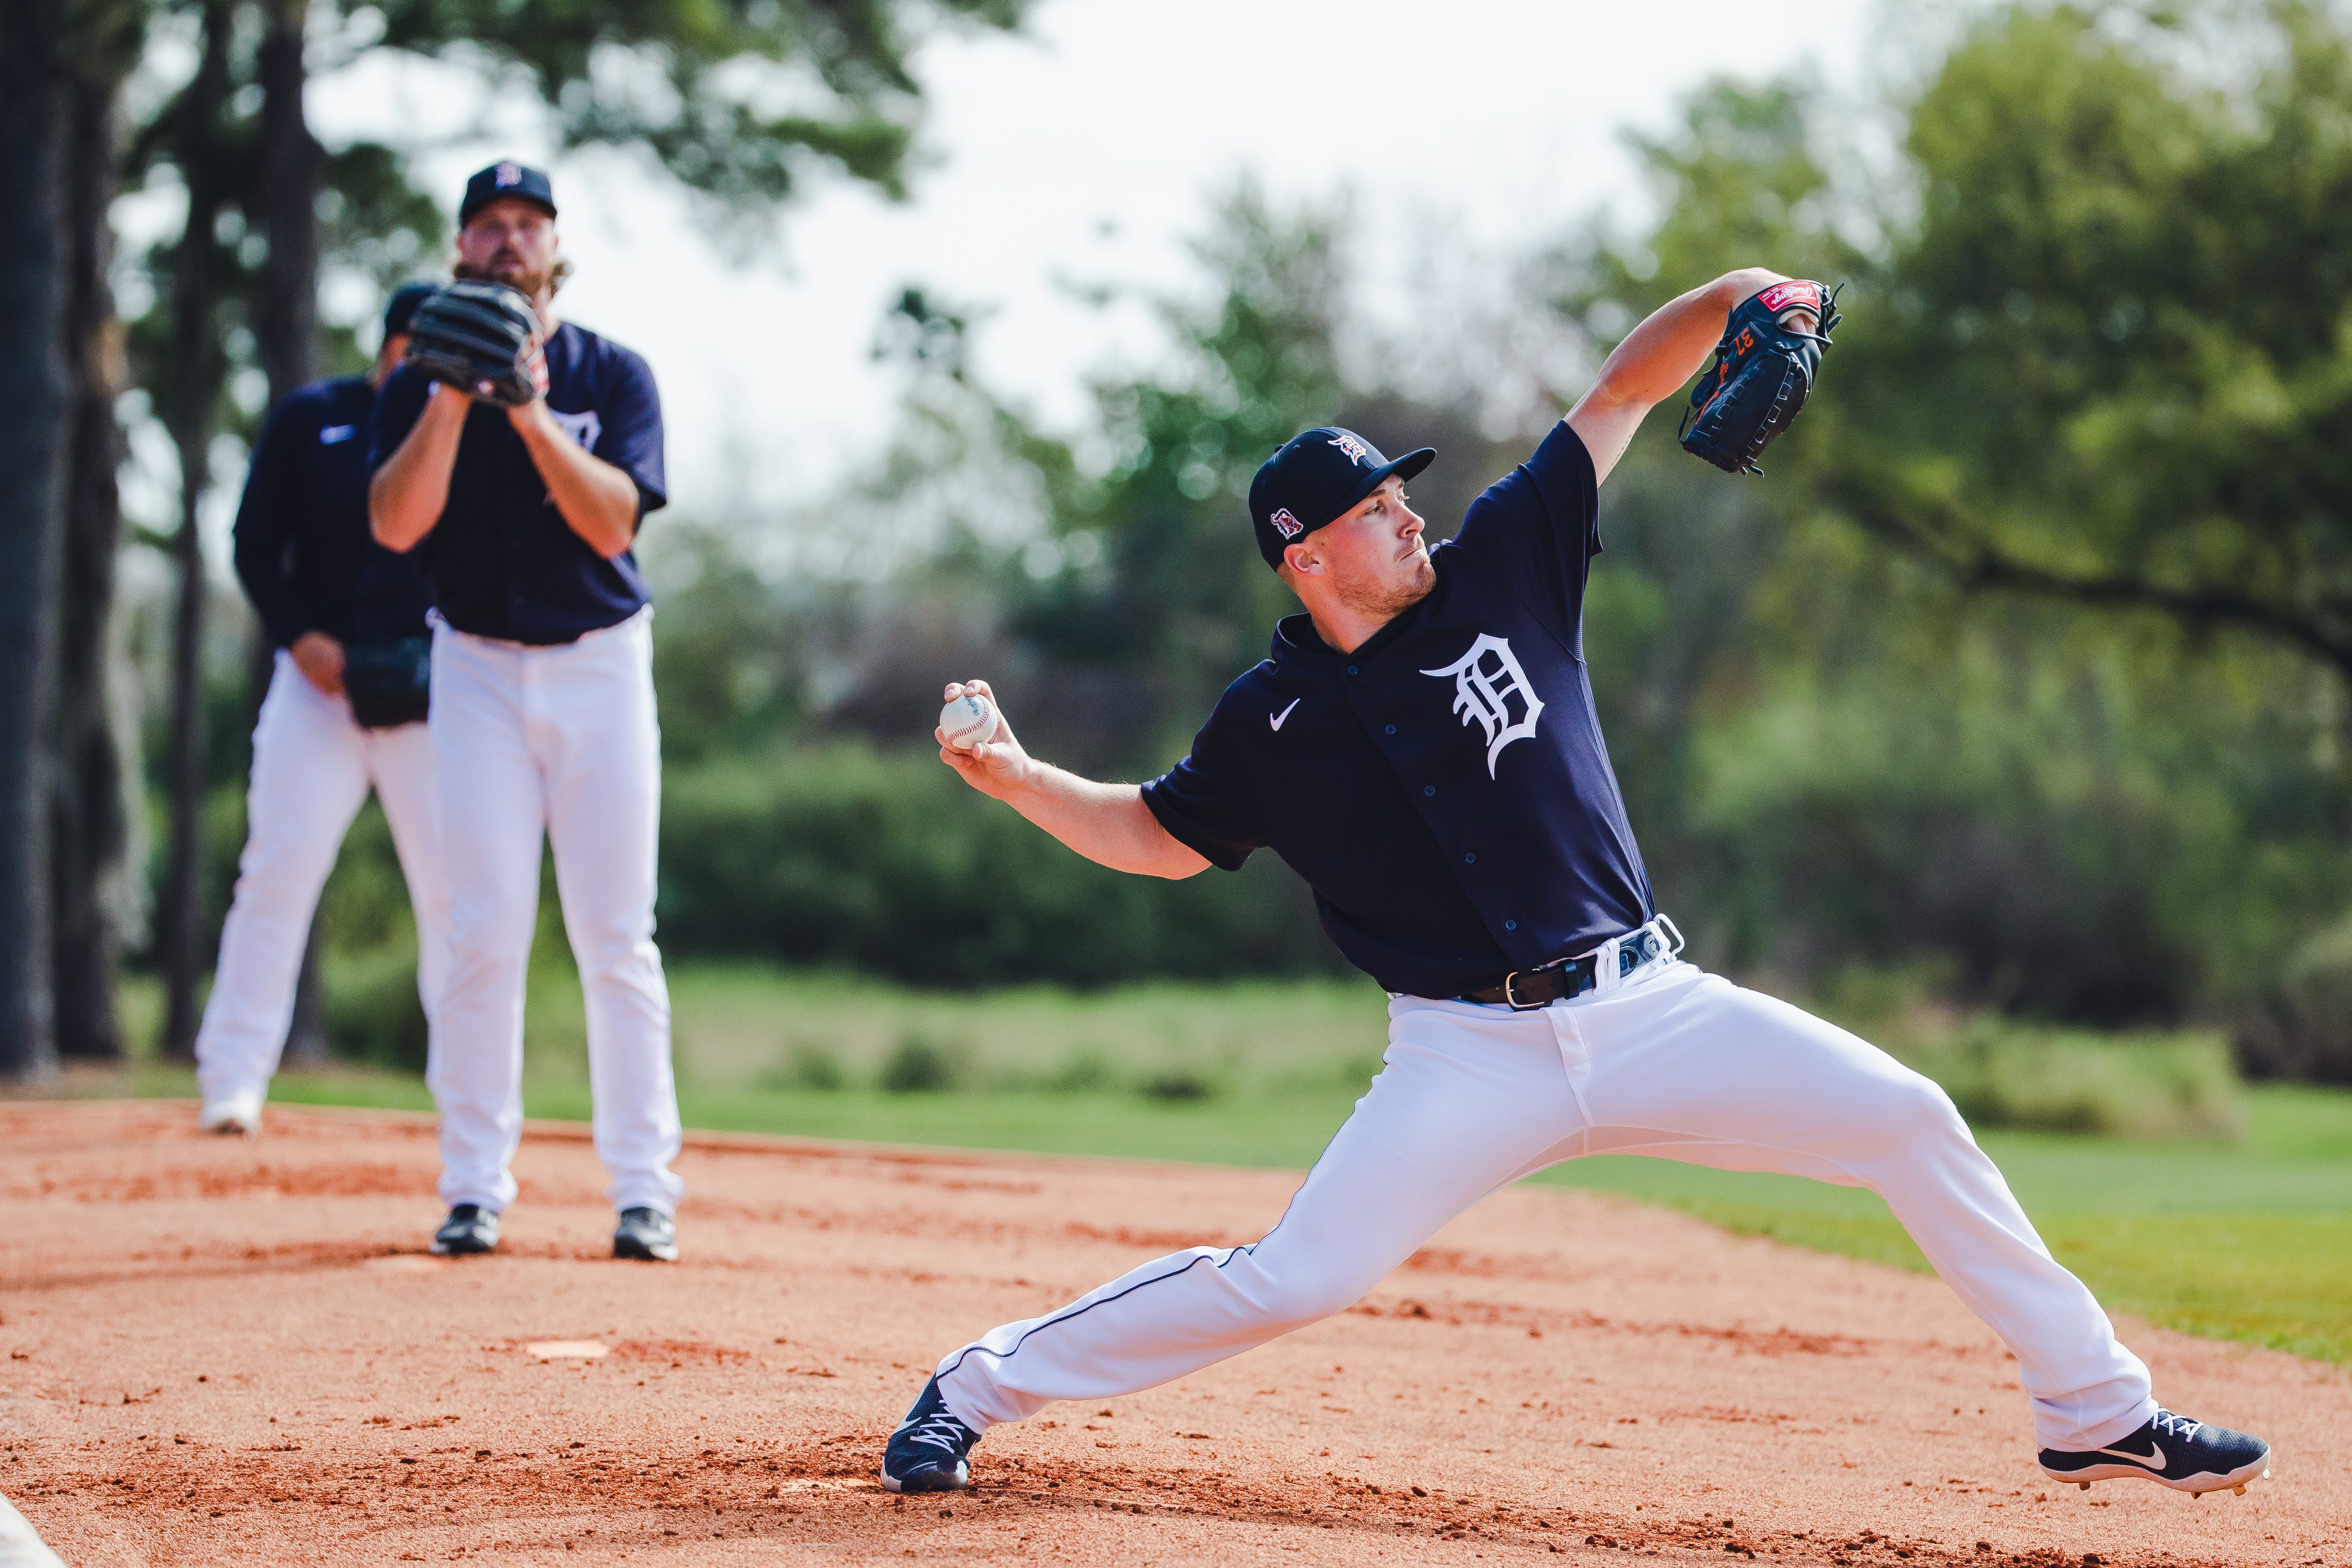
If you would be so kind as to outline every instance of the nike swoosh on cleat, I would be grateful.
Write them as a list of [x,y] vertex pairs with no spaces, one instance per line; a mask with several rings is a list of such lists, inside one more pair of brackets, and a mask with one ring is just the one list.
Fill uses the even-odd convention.
[[1270,727],[1277,733],[1286,719],[1304,698],[1297,698],[1278,715],[1269,714]]
[[2160,1446],[2151,1442],[2154,1457],[2152,1460],[2146,1457],[2108,1448],[2097,1449],[2099,1453],[2123,1458],[2159,1473],[2167,1468],[2168,1462]]

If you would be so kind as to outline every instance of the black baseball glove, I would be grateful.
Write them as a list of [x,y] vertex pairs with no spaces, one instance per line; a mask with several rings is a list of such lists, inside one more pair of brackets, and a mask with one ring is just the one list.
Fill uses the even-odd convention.
[[503,405],[520,406],[535,400],[545,391],[541,320],[526,295],[501,283],[468,280],[453,283],[424,300],[412,318],[406,357],[435,380]]
[[[1738,306],[1730,315],[1713,365],[1693,389],[1679,439],[1685,449],[1730,473],[1763,473],[1755,462],[1768,444],[1790,425],[1808,401],[1830,333],[1842,319],[1836,309],[1837,289],[1825,290],[1816,282],[1798,279],[1769,286]],[[1801,309],[1813,313],[1819,330],[1807,332],[1781,322],[1783,315]]]

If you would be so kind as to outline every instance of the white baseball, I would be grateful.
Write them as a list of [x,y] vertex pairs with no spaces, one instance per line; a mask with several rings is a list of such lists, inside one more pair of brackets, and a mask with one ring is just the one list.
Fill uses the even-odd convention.
[[990,738],[996,729],[997,712],[986,697],[974,693],[968,693],[947,703],[941,712],[938,727],[951,747],[966,750]]

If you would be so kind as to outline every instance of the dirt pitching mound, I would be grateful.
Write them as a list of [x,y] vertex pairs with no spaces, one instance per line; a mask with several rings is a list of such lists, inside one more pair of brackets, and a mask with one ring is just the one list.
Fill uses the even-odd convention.
[[1515,1189],[1465,1216],[1357,1309],[1179,1384],[999,1428],[977,1450],[978,1490],[955,1498],[893,1499],[873,1481],[882,1440],[937,1356],[989,1325],[1050,1307],[1176,1243],[1246,1241],[1276,1220],[1297,1178],[1284,1174],[693,1136],[677,1267],[612,1262],[601,1173],[582,1131],[536,1126],[525,1137],[501,1256],[446,1263],[425,1256],[437,1157],[425,1118],[279,1108],[253,1143],[201,1137],[184,1103],[1,1105],[0,1486],[68,1564],[613,1561],[658,1564],[1056,1558],[1076,1563],[1748,1560],[1847,1564],[2352,1564],[2352,1383],[2330,1367],[2126,1325],[2168,1402],[2274,1440],[2274,1480],[2200,1501],[2134,1482],[2061,1489],[2038,1476],[2013,1364],[1937,1281],[1719,1233],[1679,1216],[1588,1195]]

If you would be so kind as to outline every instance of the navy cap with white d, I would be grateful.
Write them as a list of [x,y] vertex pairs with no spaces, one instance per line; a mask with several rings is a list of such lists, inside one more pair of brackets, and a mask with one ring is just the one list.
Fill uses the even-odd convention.
[[510,161],[503,161],[478,171],[468,180],[458,214],[459,227],[463,227],[482,209],[497,200],[511,198],[524,200],[543,208],[551,218],[557,214],[549,177],[544,172]]
[[1360,435],[1339,427],[1318,427],[1294,437],[1260,467],[1250,488],[1249,504],[1258,545],[1268,566],[1280,566],[1287,545],[1346,515],[1391,476],[1408,480],[1425,469],[1436,455],[1433,448],[1420,448],[1391,461]]

